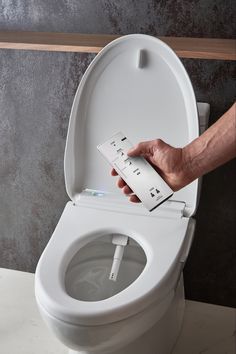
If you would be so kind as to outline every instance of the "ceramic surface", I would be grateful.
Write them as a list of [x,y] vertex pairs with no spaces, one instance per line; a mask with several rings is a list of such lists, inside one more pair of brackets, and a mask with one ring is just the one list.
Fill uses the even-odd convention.
[[[34,295],[34,274],[16,271],[0,268],[0,330],[1,354],[68,354],[68,349],[63,346],[51,333],[45,325],[38,311]],[[236,346],[235,332],[236,328],[235,321],[236,309],[190,301],[186,301],[186,306],[183,329],[179,338],[176,346],[172,354],[235,354]]]

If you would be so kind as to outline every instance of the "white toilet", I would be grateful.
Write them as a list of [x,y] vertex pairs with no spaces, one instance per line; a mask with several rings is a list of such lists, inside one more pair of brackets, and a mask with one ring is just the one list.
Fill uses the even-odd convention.
[[[65,154],[65,178],[67,192],[70,198],[54,232],[38,263],[35,279],[35,295],[42,317],[55,334],[68,348],[68,352],[82,354],[169,354],[173,348],[181,328],[184,311],[184,296],[182,272],[192,242],[195,226],[193,215],[196,209],[199,195],[199,181],[195,181],[177,193],[151,213],[140,204],[131,204],[115,185],[115,178],[110,176],[109,167],[95,147],[118,131],[123,131],[134,144],[140,141],[160,138],[174,146],[184,146],[199,135],[199,121],[201,132],[206,128],[209,114],[209,105],[202,103],[197,105],[191,83],[185,69],[176,55],[165,43],[153,37],[138,34],[125,36],[110,43],[97,55],[84,74],[75,96],[70,119]],[[108,280],[115,248],[111,238],[117,234],[129,236],[130,242],[126,247],[117,282]]]

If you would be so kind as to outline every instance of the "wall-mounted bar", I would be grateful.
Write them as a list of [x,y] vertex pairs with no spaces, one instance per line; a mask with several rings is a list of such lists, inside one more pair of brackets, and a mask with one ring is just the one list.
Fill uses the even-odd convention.
[[[32,32],[10,31],[6,31],[4,32],[0,32],[0,48],[5,49],[32,50],[55,51],[78,52],[97,53],[107,44],[116,38],[120,37],[120,35],[96,34],[63,33],[51,32]],[[158,37],[170,46],[176,53],[179,57],[186,58],[210,59],[227,60],[236,60],[236,40],[230,39],[201,38],[179,37]]]

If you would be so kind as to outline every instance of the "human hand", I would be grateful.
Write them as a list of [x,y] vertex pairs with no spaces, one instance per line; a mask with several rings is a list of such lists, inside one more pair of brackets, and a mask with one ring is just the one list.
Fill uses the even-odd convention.
[[[127,154],[131,157],[142,156],[148,161],[172,189],[176,191],[180,189],[192,181],[190,171],[187,171],[188,167],[185,155],[185,150],[181,148],[175,148],[167,144],[160,139],[150,141],[142,142],[137,145],[133,148],[129,150]],[[122,189],[125,194],[129,196],[129,200],[133,202],[140,202],[139,198],[136,196],[130,188],[120,176],[117,182],[117,186]],[[112,177],[118,175],[114,168],[111,172]]]

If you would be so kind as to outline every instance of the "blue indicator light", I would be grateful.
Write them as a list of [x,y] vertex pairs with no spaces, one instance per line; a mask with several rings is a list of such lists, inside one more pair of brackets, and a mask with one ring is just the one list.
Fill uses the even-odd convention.
[[99,192],[94,191],[90,193],[94,196],[98,196],[100,197],[104,196],[104,193],[100,192]]

